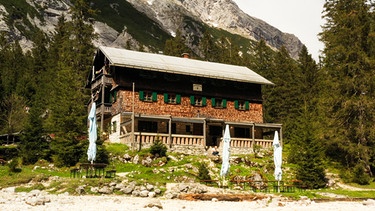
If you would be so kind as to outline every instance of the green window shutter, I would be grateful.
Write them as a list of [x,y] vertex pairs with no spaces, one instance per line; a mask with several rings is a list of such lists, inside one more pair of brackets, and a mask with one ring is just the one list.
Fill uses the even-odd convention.
[[169,102],[168,98],[168,94],[166,93],[164,93],[164,102],[167,103]]
[[142,102],[144,99],[144,91],[139,91],[139,98]]
[[157,101],[157,92],[152,92],[152,101],[155,102]]
[[216,105],[216,103],[215,98],[211,98],[212,107],[215,107]]
[[207,97],[202,97],[202,106],[206,106],[206,100],[207,102],[206,98]]
[[190,96],[190,101],[191,105],[195,105],[195,97],[194,96]]
[[117,98],[117,91],[114,91],[113,94],[113,102],[116,102]]
[[239,109],[239,102],[240,101],[236,100],[235,99],[234,104],[235,109]]
[[249,110],[250,106],[249,105],[249,101],[245,101],[245,110]]
[[181,96],[182,95],[178,94],[176,96],[176,103],[179,104],[181,103]]
[[228,100],[224,99],[222,101],[223,106],[221,107],[226,108],[227,106],[227,101]]

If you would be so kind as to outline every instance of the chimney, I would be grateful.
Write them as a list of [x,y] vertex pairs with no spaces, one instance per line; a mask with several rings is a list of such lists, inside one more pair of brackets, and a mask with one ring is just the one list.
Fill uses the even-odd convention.
[[189,53],[183,53],[180,55],[184,58],[190,58],[190,57]]

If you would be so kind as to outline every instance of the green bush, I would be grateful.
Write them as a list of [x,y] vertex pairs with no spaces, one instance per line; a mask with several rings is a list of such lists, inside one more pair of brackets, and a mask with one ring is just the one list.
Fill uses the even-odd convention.
[[199,163],[198,166],[198,179],[201,180],[211,180],[207,166],[205,163]]
[[166,156],[167,148],[160,140],[156,140],[150,148],[150,152],[153,156],[158,157],[162,157]]
[[18,150],[17,146],[12,145],[10,146],[0,146],[0,158],[4,159],[5,160],[9,160],[14,158],[18,156],[19,152],[19,148]]
[[57,167],[70,166],[74,166],[79,161],[80,157],[84,155],[86,153],[80,141],[76,140],[69,140],[58,138],[57,138],[53,141],[52,141],[51,145],[53,152],[52,159],[54,163]]
[[20,161],[19,163],[19,158],[13,158],[8,165],[9,171],[10,172],[16,173],[17,172],[21,172],[21,168],[19,167]]
[[364,165],[362,164],[358,164],[354,167],[353,171],[353,175],[352,182],[357,183],[361,185],[369,185],[371,180],[371,178],[365,171]]

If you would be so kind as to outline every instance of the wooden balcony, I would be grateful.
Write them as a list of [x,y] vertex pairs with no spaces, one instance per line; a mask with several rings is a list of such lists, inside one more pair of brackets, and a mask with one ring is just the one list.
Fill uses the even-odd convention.
[[[111,114],[112,108],[112,104],[110,103],[104,103],[104,114]],[[101,103],[97,105],[96,114],[98,115],[102,113],[102,105]]]
[[91,90],[95,89],[96,88],[103,83],[106,85],[112,85],[113,81],[113,80],[111,75],[99,75],[99,76],[95,78],[95,79],[91,84]]

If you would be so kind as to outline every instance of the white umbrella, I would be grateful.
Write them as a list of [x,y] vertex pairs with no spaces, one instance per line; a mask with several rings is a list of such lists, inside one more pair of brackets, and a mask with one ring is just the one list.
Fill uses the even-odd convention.
[[[282,148],[279,141],[278,131],[275,131],[275,133],[273,141],[274,156],[275,172],[274,171],[275,180],[277,180],[278,181],[278,187],[279,186],[279,182],[281,181],[282,177],[282,171],[281,167],[282,163]],[[279,191],[279,187],[278,188],[278,192]]]
[[94,102],[93,101],[92,106],[88,117],[89,123],[89,145],[87,153],[88,157],[88,162],[89,160],[92,164],[94,160],[95,162],[96,154],[96,150],[97,131],[96,112],[96,103]]
[[220,174],[220,176],[225,176],[229,173],[230,163],[229,165],[230,149],[230,143],[231,139],[230,134],[229,125],[226,125],[226,126],[223,139],[223,147],[222,160],[222,164]]

